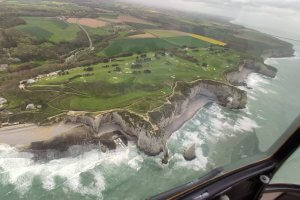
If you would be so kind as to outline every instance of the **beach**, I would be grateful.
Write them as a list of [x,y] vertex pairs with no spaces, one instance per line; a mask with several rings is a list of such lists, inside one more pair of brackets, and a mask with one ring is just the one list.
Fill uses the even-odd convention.
[[58,123],[60,124],[56,124],[49,126],[38,126],[34,124],[22,124],[0,128],[0,143],[3,143],[8,144],[13,146],[24,145],[29,145],[33,142],[50,140],[72,129],[79,125],[70,124]]

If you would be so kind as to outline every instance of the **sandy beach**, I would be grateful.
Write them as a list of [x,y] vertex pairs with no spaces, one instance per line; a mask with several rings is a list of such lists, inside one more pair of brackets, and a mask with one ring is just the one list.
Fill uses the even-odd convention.
[[15,146],[20,145],[28,145],[33,142],[48,140],[60,135],[69,130],[79,125],[69,124],[65,124],[61,123],[59,124],[55,124],[51,126],[39,126],[32,124],[24,124],[0,128],[0,143],[3,143]]

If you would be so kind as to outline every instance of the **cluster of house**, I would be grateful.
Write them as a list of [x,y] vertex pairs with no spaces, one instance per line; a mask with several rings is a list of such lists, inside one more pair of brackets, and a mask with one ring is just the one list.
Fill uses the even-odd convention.
[[17,125],[21,124],[18,122],[9,123],[11,122],[5,122],[1,123],[0,121],[0,128],[3,127],[10,126]]
[[1,97],[0,98],[0,107],[1,109],[4,105],[5,103],[6,105],[7,101],[5,98]]
[[7,64],[0,64],[0,71],[6,71],[8,69],[9,65]]
[[[156,59],[160,59],[160,57],[168,56],[169,54],[163,51],[159,51],[155,53],[155,57]],[[171,57],[174,57],[172,56],[174,55],[170,54]]]
[[[19,89],[24,90],[25,90],[27,84],[28,85],[35,83],[36,81],[45,77],[50,77],[57,76],[60,72],[61,74],[61,70],[58,71],[52,72],[48,74],[42,74],[37,76],[37,77],[25,80],[20,81],[19,84]],[[26,110],[33,110],[40,109],[43,107],[40,105],[35,105],[32,103],[31,103],[26,106]]]
[[19,89],[24,90],[25,90],[27,84],[28,85],[32,84],[34,83],[40,79],[44,78],[45,77],[50,77],[57,76],[60,72],[61,74],[61,70],[53,72],[52,72],[48,74],[42,74],[37,76],[37,77],[25,80],[20,81],[19,84]]
[[146,63],[151,61],[151,58],[146,56],[148,55],[146,54],[141,54],[141,55],[136,57],[136,61],[134,63],[133,62],[131,67],[134,69],[141,68],[143,63]]
[[32,103],[31,103],[26,106],[26,110],[31,110],[40,109],[43,107],[40,105],[36,105]]

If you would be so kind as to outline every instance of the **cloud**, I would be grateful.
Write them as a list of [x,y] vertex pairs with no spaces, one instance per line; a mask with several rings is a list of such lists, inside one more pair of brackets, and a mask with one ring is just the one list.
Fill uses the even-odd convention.
[[222,15],[234,17],[237,12],[251,10],[255,10],[265,12],[271,12],[276,13],[279,15],[296,15],[300,13],[300,4],[299,0],[122,0],[124,1],[128,1],[148,5],[160,7],[165,8],[182,10],[189,11],[208,13],[212,13],[215,15]]
[[276,33],[278,35],[300,39],[300,27],[297,25],[300,24],[300,0],[117,0],[120,1],[133,2],[137,4],[141,4],[168,9],[174,9],[183,11],[203,13],[213,15],[229,17],[234,22],[240,24],[272,34]]
[[264,7],[270,7],[284,9],[288,9],[296,11],[300,11],[300,5],[299,0],[181,0],[188,2],[188,1],[193,2],[199,2],[203,3],[204,2],[209,5],[230,7],[242,8],[247,7],[259,8]]

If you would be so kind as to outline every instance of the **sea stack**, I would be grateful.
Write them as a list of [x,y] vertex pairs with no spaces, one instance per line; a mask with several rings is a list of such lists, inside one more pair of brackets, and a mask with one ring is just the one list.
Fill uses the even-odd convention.
[[191,146],[186,149],[183,156],[184,156],[185,160],[190,161],[196,158],[195,145],[195,144],[194,142]]

